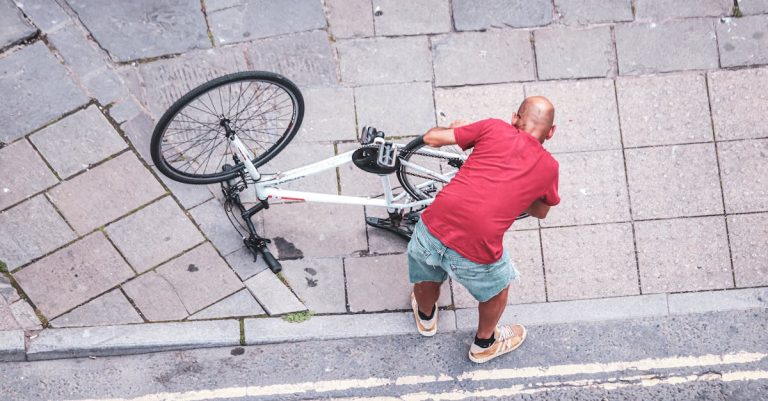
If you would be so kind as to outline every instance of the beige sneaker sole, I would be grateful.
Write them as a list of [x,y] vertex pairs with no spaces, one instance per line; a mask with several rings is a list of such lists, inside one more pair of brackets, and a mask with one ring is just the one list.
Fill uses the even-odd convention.
[[435,308],[434,324],[432,328],[428,329],[422,324],[418,315],[418,305],[412,292],[411,299],[412,309],[416,325],[418,331],[421,335],[426,337],[430,337],[435,335],[437,331],[438,315],[439,309]]
[[513,351],[520,347],[524,342],[526,338],[527,334],[527,330],[524,326],[520,325],[523,329],[522,335],[520,336],[521,340],[516,344],[507,349],[502,351],[496,352],[487,356],[479,357],[475,357],[470,349],[469,358],[472,362],[479,363],[483,363],[491,360],[497,357]]

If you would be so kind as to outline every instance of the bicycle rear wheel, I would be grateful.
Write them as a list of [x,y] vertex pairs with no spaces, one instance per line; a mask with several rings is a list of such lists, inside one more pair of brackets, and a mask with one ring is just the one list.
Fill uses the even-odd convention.
[[[258,167],[277,155],[295,136],[303,119],[304,109],[303,97],[296,85],[281,75],[259,71],[248,71],[226,75],[202,84],[177,100],[162,116],[154,130],[151,142],[151,156],[158,169],[165,175],[174,180],[191,184],[206,184],[220,182],[237,176],[244,167],[243,161],[236,158],[237,153],[227,135],[225,126],[229,127],[253,154],[252,163]],[[232,169],[223,170],[225,164],[234,165]]]
[[403,148],[397,173],[397,177],[403,188],[414,200],[422,200],[432,198],[441,190],[458,171],[463,162],[466,153],[456,145],[444,146],[438,149],[427,146],[418,137]]

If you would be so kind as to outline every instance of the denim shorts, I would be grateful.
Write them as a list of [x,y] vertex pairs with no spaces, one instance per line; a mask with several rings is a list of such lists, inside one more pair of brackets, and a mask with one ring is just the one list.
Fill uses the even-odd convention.
[[469,260],[444,245],[430,233],[422,221],[418,221],[408,246],[409,279],[412,284],[425,281],[436,282],[444,282],[448,276],[465,287],[472,296],[480,302],[484,302],[498,294],[509,285],[511,281],[517,278],[518,272],[509,258],[508,252],[504,250],[502,257],[496,262],[489,264],[480,264]]

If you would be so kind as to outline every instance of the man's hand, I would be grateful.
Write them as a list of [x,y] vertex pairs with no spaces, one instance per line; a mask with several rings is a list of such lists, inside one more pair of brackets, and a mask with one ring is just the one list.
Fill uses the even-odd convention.
[[541,199],[537,199],[524,211],[530,215],[540,219],[544,219],[547,215],[550,208],[550,206],[544,203]]

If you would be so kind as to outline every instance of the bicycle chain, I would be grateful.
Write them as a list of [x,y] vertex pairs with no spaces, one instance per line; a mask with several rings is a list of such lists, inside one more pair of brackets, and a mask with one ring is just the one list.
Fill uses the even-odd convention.
[[[430,154],[420,153],[418,151],[413,151],[398,149],[398,157],[402,154],[418,154],[423,156],[446,160],[451,161],[462,161],[462,159],[458,157],[449,157]],[[435,177],[431,177],[418,174],[406,171],[405,174],[429,180],[435,180]],[[372,144],[368,144],[366,145],[361,145],[361,148],[374,148],[378,149],[380,145]],[[446,181],[439,180],[444,183],[448,183]]]

